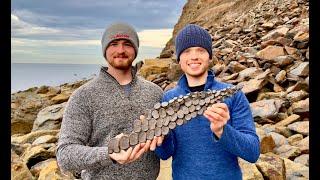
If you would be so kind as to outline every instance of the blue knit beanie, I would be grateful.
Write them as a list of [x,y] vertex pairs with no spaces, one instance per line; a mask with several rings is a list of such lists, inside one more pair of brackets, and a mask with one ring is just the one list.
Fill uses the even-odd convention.
[[179,31],[178,35],[176,36],[175,43],[177,59],[178,63],[180,59],[180,54],[186,49],[192,47],[201,47],[207,50],[208,51],[210,60],[212,57],[212,40],[210,35],[206,30],[199,26],[194,24],[188,24],[188,25],[183,28],[183,29]]

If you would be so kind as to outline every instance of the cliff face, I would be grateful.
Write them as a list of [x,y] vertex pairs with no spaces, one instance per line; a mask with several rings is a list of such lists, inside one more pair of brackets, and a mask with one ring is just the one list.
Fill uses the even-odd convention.
[[[218,27],[229,25],[233,24],[241,19],[240,23],[243,28],[247,28],[255,24],[255,20],[261,18],[255,16],[256,12],[262,11],[260,12],[267,15],[273,12],[269,9],[262,10],[262,8],[270,6],[267,0],[188,0],[186,4],[184,5],[182,13],[178,21],[175,26],[172,34],[172,38],[167,42],[165,47],[160,54],[160,58],[174,57],[173,55],[175,51],[174,48],[174,40],[179,30],[183,28],[187,24],[197,24],[203,27],[212,32]],[[280,6],[289,1],[281,0],[277,0],[272,3]],[[309,12],[305,12],[300,16],[305,16]]]

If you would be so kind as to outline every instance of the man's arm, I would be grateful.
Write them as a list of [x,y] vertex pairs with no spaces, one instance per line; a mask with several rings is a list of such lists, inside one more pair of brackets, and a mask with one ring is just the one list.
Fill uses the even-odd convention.
[[74,171],[80,171],[84,169],[96,168],[107,164],[111,164],[112,162],[108,155],[108,147],[91,147],[87,146],[88,140],[91,134],[92,128],[92,121],[88,104],[88,98],[78,92],[71,96],[65,110],[61,127],[56,156],[59,165],[62,169]]
[[[215,112],[210,114],[213,116],[208,116],[206,115],[211,113],[205,113],[205,116],[212,122],[211,127],[213,134],[213,139],[216,143],[220,143],[225,150],[237,156],[250,162],[256,162],[259,157],[260,153],[260,144],[258,136],[256,134],[255,127],[249,103],[243,92],[239,92],[232,98],[231,107],[233,109],[223,111],[229,113],[232,121],[231,124],[224,123],[222,129],[217,128],[214,123],[218,124],[228,117],[224,115],[218,111],[224,110],[221,107],[219,110],[209,109]],[[217,115],[219,120],[212,120],[216,114],[221,114],[221,116]]]

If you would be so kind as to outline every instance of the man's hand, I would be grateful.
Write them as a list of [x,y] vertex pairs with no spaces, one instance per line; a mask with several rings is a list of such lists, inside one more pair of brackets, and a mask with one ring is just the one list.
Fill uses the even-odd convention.
[[220,138],[223,132],[223,128],[224,126],[230,118],[228,107],[225,103],[217,103],[207,108],[208,109],[204,112],[204,116],[211,122],[210,127],[213,133],[219,138]]
[[[125,152],[125,150],[121,150],[119,153],[115,153],[109,154],[109,157],[116,161],[120,164],[127,164],[132,162],[140,158],[143,154],[144,153],[148,151],[150,147],[151,142],[149,139],[146,143],[142,143],[138,144],[132,149],[132,147],[128,148]],[[119,134],[121,135],[119,135],[115,137],[119,138],[124,134]]]
[[160,136],[158,137],[154,137],[154,138],[151,143],[150,148],[151,151],[154,151],[156,148],[156,146],[160,146],[162,144],[164,137],[165,136]]

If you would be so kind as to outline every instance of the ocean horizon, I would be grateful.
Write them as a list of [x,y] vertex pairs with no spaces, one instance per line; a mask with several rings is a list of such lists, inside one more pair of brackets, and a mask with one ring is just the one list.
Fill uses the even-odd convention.
[[102,64],[60,64],[38,63],[11,63],[11,93],[16,93],[14,92],[26,90],[33,87],[39,87],[43,85],[52,86],[58,86],[65,83],[69,83],[94,77],[98,75]]

